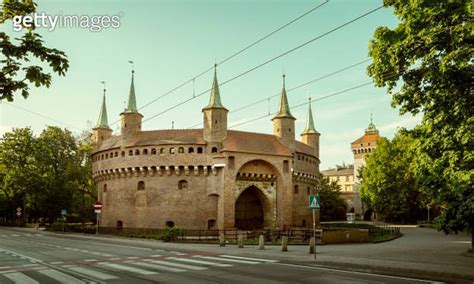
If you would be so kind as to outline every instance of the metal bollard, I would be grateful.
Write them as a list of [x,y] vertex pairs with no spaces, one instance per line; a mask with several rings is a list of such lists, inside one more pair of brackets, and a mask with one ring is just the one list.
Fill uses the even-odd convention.
[[244,235],[238,235],[238,248],[242,248],[244,247],[243,236]]
[[264,237],[265,236],[261,235],[259,237],[259,250],[264,250],[265,248],[264,241]]
[[311,237],[309,243],[309,254],[314,254],[315,252],[315,238],[313,237]]
[[225,236],[222,232],[219,237],[219,245],[222,247],[226,246],[225,245]]
[[287,252],[288,250],[288,238],[287,236],[283,236],[282,239],[282,250],[283,252]]

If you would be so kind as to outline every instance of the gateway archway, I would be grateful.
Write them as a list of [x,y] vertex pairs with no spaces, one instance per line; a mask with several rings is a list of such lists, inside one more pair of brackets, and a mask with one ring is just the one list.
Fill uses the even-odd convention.
[[235,227],[239,229],[246,230],[253,230],[260,229],[264,228],[264,210],[263,203],[265,198],[259,189],[255,186],[250,186],[242,192],[236,201],[235,208]]

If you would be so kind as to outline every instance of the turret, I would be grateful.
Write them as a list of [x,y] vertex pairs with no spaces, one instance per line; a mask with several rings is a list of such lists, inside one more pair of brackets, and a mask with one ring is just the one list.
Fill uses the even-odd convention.
[[308,114],[306,124],[306,126],[304,130],[300,135],[301,137],[301,141],[305,144],[310,146],[314,148],[314,152],[315,156],[319,159],[319,143],[320,133],[315,129],[314,124],[312,110],[311,103],[312,105],[311,98],[309,98],[308,109]]
[[288,102],[285,86],[285,75],[283,75],[283,84],[281,93],[279,111],[276,116],[272,118],[273,128],[273,135],[277,136],[280,142],[288,147],[292,150],[296,149],[295,148],[295,117],[291,114]]
[[130,90],[126,109],[120,114],[121,118],[121,130],[122,138],[126,138],[125,139],[133,137],[135,133],[141,131],[142,120],[143,116],[138,112],[135,93],[134,82],[134,71],[132,68],[132,74]]
[[92,140],[94,144],[99,145],[105,140],[111,137],[112,135],[112,129],[109,127],[108,122],[106,104],[106,90],[104,86],[103,94],[103,98],[102,105],[100,111],[98,120],[96,125],[92,130]]
[[222,105],[220,95],[218,82],[216,73],[216,69],[217,65],[215,65],[214,72],[214,77],[212,86],[211,91],[209,104],[202,109],[203,115],[203,132],[204,140],[210,143],[219,143],[225,140],[227,133],[227,116],[228,110]]

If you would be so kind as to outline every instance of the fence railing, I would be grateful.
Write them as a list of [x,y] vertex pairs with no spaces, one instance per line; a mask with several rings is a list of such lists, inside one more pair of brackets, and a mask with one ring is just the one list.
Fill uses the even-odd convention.
[[[282,236],[286,236],[289,242],[295,244],[307,244],[313,235],[313,230],[305,228],[292,228],[287,230],[275,229],[249,230],[228,229],[222,230],[177,229],[176,240],[180,241],[199,242],[214,242],[218,241],[220,235],[224,234],[226,240],[232,243],[237,241],[239,235],[242,235],[245,240],[258,240],[259,236],[263,235],[266,242],[276,242],[280,240]],[[344,227],[323,227],[316,230],[316,241],[322,244],[323,236],[323,231],[333,232],[338,231],[356,230],[368,232],[368,241],[372,242],[382,240],[400,235],[400,228],[395,226],[387,225],[369,225],[365,227],[357,228],[352,226]],[[121,235],[127,237],[152,238],[158,238],[159,235],[166,233],[166,229],[149,228],[111,227],[99,227],[99,233]],[[68,224],[64,227],[50,228],[53,230],[59,230],[64,228],[65,231],[76,232],[91,233],[95,233],[95,226],[73,226]]]

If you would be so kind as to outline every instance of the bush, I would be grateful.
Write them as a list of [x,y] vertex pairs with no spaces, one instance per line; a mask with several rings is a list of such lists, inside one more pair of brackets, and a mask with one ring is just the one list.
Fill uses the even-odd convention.
[[158,236],[158,239],[162,240],[166,242],[174,241],[178,239],[178,237],[180,237],[184,236],[184,230],[177,227],[166,227],[164,231]]

